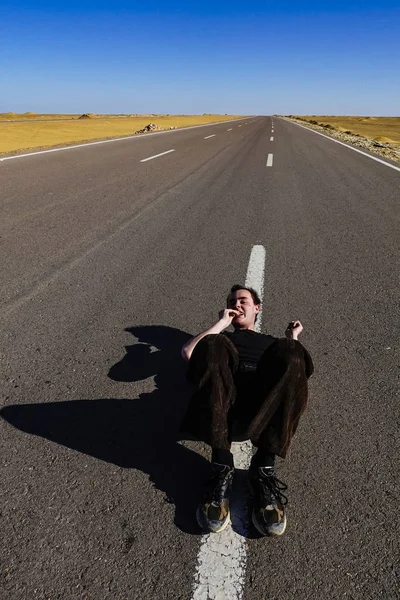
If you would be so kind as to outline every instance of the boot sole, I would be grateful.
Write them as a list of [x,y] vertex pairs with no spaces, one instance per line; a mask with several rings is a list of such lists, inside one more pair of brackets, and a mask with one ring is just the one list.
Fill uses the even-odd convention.
[[231,523],[230,512],[229,513],[227,518],[223,525],[217,530],[214,530],[207,528],[206,529],[201,521],[200,516],[201,516],[199,508],[198,508],[196,512],[196,519],[198,524],[202,530],[206,530],[210,533],[219,533],[226,529],[229,524]]
[[272,531],[268,532],[263,531],[259,526],[255,518],[254,511],[252,511],[252,523],[259,533],[265,537],[277,537],[282,536],[285,532],[287,524],[287,520],[286,513],[284,516],[284,526],[281,532],[276,532]]
[[[269,532],[267,533],[261,529],[257,523],[256,518],[255,520],[254,509],[252,512],[252,523],[259,533],[265,537],[271,537],[275,536],[277,537],[282,536],[285,532],[287,524],[287,518],[285,513],[284,515],[284,526],[282,531],[278,533],[279,532]],[[254,488],[250,480],[248,480],[248,486],[251,494],[254,498]]]

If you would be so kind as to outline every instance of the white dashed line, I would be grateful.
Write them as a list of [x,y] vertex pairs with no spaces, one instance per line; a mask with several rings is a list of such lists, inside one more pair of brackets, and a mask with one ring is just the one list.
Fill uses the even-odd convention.
[[152,160],[159,157],[170,153],[175,151],[175,149],[171,149],[171,150],[166,151],[158,154],[156,155],[151,156],[147,158],[140,160],[140,162],[145,162],[151,160]]
[[239,127],[243,126],[241,125],[237,126]]
[[[231,503],[231,510],[232,526],[228,526],[225,530],[217,534],[208,534],[202,538],[198,558],[192,600],[243,600],[246,564],[246,540],[248,528],[248,518],[247,495],[240,489],[240,493],[232,494]],[[255,245],[252,249],[249,261],[245,283],[246,287],[253,287],[258,293],[262,302],[264,289],[265,249],[262,245]],[[232,444],[232,452],[236,469],[248,470],[252,453],[252,445],[250,441]],[[256,332],[261,330],[261,310],[255,326]]]
[[208,139],[214,137],[215,137],[216,134],[214,134],[204,137],[204,139]]
[[231,128],[226,131],[232,131],[232,128]]
[[270,138],[270,141],[274,141],[274,137],[272,135]]
[[219,125],[223,123],[236,122],[245,118],[238,119],[232,119],[222,122],[204,124],[170,130],[160,131],[137,135],[126,136],[119,138],[114,138],[110,139],[84,143],[70,146],[66,146],[59,148],[55,148],[39,151],[35,151],[27,153],[9,156],[0,158],[0,162],[10,160],[48,153],[60,152],[74,149],[103,144],[107,144],[122,141],[132,140],[134,139],[138,140],[152,136],[172,134],[178,133],[185,130],[189,130],[197,128]]
[[[255,245],[252,249],[248,265],[245,283],[245,286],[254,288],[259,294],[262,303],[264,288],[264,277],[266,254],[265,246],[259,245]],[[255,329],[259,332],[261,328],[262,314],[262,307],[257,315],[259,315],[255,324]]]
[[267,161],[266,166],[268,167],[272,167],[273,165],[273,154],[271,153],[269,153],[267,159]]

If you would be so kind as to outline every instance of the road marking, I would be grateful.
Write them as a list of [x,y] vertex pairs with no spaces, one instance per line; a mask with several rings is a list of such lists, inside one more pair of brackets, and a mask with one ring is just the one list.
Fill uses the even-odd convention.
[[232,128],[231,128],[226,131],[232,131]]
[[171,150],[166,151],[158,154],[156,155],[151,156],[147,158],[140,160],[140,162],[145,162],[151,160],[152,160],[159,157],[170,153],[175,151],[175,149],[171,149]]
[[229,123],[230,122],[236,122],[244,119],[244,117],[240,119],[234,119],[221,122],[216,122],[198,125],[171,130],[161,131],[137,135],[134,135],[110,139],[84,143],[60,148],[55,148],[16,155],[8,156],[0,158],[0,162],[7,160],[11,160],[30,156],[62,151],[91,146],[135,139],[141,139],[150,136],[173,133],[196,128],[212,126]]
[[[202,537],[198,558],[192,600],[242,600],[245,581],[246,559],[246,538],[248,534],[248,518],[247,495],[243,494],[232,494],[231,508],[232,526],[228,526],[225,530],[217,534],[209,534]],[[262,303],[264,287],[264,275],[266,251],[262,245],[255,245],[252,249],[248,265],[245,286],[254,288],[258,293]],[[250,441],[232,444],[232,451],[236,469],[248,470],[252,453],[252,445]],[[261,325],[261,310],[255,325],[256,331],[260,331]]]
[[267,159],[267,161],[266,166],[268,167],[272,167],[273,165],[273,154],[271,153],[269,153]]
[[239,127],[243,126],[241,125],[237,126]]
[[[248,265],[245,286],[254,288],[258,293],[262,303],[264,288],[264,278],[266,254],[265,246],[259,245],[255,245],[252,249]],[[262,316],[262,308],[258,313],[259,315],[255,324],[255,329],[259,332],[261,328]]]
[[214,137],[215,137],[216,134],[214,134],[204,137],[204,139],[208,139]]
[[274,137],[272,135],[270,138],[270,141],[274,141]]
[[297,123],[294,123],[288,119],[283,119],[289,122],[299,126],[305,129],[328,139],[333,142],[337,143],[346,147],[369,158],[387,166],[400,172],[400,167],[394,165],[360,150],[327,135],[310,128],[306,126],[301,125]]

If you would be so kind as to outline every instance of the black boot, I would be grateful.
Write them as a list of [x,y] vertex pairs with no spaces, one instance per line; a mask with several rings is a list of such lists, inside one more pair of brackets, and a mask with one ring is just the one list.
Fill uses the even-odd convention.
[[230,518],[229,501],[228,496],[231,488],[234,475],[234,468],[227,465],[212,463],[214,474],[207,483],[203,500],[198,506],[196,517],[201,528],[210,532],[217,533],[225,529],[230,522]]
[[287,497],[282,493],[287,489],[287,485],[276,478],[274,468],[270,466],[260,467],[251,465],[249,473],[249,479],[250,487],[254,496],[254,505],[252,513],[252,521],[257,530],[264,536],[279,536],[283,534],[286,528],[287,521],[284,507],[287,503]]

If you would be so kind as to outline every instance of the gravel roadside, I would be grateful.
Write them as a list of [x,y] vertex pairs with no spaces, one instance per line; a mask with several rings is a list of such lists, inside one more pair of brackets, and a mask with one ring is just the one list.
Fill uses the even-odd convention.
[[344,142],[353,145],[357,147],[379,155],[394,161],[400,164],[400,148],[396,145],[385,142],[380,142],[376,140],[356,134],[348,134],[333,128],[333,126],[319,125],[310,122],[305,119],[288,116],[285,116],[285,118],[308,127]]

